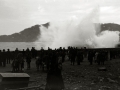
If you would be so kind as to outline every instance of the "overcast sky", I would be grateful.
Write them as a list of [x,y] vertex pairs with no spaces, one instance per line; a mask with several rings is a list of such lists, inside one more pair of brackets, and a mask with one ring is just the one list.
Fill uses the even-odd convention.
[[48,22],[54,20],[61,20],[72,17],[73,16],[82,16],[91,10],[91,8],[98,6],[100,7],[100,21],[103,23],[109,22],[112,23],[119,23],[120,25],[120,0],[0,0],[0,35],[6,34],[7,35],[17,32],[21,31],[26,28],[30,27],[36,24],[39,24]]

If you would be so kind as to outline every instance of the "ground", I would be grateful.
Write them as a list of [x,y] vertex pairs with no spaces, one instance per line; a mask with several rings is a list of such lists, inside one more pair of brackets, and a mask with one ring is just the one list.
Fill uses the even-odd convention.
[[[104,67],[106,67],[107,71],[98,71],[98,68],[103,66],[99,65],[95,64],[97,63],[93,63],[93,65],[89,65],[89,63],[86,58],[85,58],[81,64],[82,65],[79,65],[75,64],[74,66],[70,65],[70,61],[66,60],[63,64],[62,76],[64,81],[65,86],[65,90],[120,90],[120,59],[115,59],[106,61]],[[46,72],[38,71],[36,70],[35,61],[33,58],[31,65],[31,70],[26,70],[26,67],[24,71],[30,75],[30,78],[29,87],[34,86],[42,85],[40,86],[43,88],[44,88],[46,84],[46,78],[47,74]],[[6,67],[0,67],[0,72],[10,72],[11,70],[11,65],[9,64],[8,63]],[[24,65],[26,66],[26,64]]]

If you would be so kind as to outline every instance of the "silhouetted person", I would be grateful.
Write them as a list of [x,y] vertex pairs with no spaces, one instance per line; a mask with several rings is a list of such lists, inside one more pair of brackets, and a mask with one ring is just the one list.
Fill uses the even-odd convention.
[[24,49],[22,50],[23,58],[25,58],[25,50]]
[[36,59],[36,63],[37,71],[39,71],[40,67],[42,64],[42,60],[40,56],[37,56]]
[[20,66],[18,66],[20,71],[22,71],[24,67],[24,61],[23,54],[22,53],[18,53],[17,58],[19,65]]
[[98,62],[97,58],[98,56],[98,52],[95,53],[94,62],[97,63]]
[[91,66],[93,63],[94,53],[91,51],[89,51],[88,56],[88,60],[90,63]]
[[102,54],[100,50],[97,56],[97,61],[99,66],[101,63],[102,57],[103,59]]
[[61,53],[62,57],[62,64],[65,60],[65,51],[64,49]]
[[19,61],[17,59],[17,58],[13,60],[12,63],[12,72],[19,72],[20,68],[19,65]]
[[72,49],[71,54],[71,65],[74,65],[76,56],[76,50],[74,49]]
[[49,69],[49,59],[48,52],[45,52],[43,58],[42,57],[43,61],[43,72],[45,68],[44,68],[46,64],[47,69]]
[[57,58],[58,61],[57,62],[59,67],[62,69],[62,62],[63,64],[62,54],[64,53],[60,52],[59,51]]
[[33,46],[31,50],[32,56],[32,58],[35,58],[37,54],[37,52]]
[[6,56],[6,63],[9,64],[10,64],[10,61],[11,57],[10,59],[11,54],[10,49],[7,49]]
[[105,59],[106,57],[105,52],[101,51],[99,54],[99,58],[98,56],[99,60],[98,64],[100,65],[104,65]]
[[2,66],[2,53],[0,49],[0,66]]
[[77,65],[80,65],[80,62],[84,61],[83,60],[83,53],[80,51],[78,51],[77,54]]
[[31,53],[29,49],[30,48],[27,48],[26,53],[26,59],[27,65],[27,69],[30,69],[31,65],[30,67],[31,59]]
[[3,67],[7,66],[6,65],[6,54],[5,49],[3,49],[2,56]]
[[19,52],[18,48],[16,48],[14,54],[16,59],[16,55],[17,56]]
[[47,74],[47,81],[46,85],[45,90],[63,90],[65,88],[63,80],[61,73],[61,69],[57,63],[53,63],[55,64],[54,67],[50,68],[49,72]]

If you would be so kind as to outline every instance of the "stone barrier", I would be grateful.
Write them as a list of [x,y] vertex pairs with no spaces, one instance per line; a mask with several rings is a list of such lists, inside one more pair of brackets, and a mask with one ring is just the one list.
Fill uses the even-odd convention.
[[5,90],[5,88],[13,89],[18,88],[28,87],[29,80],[30,76],[28,74],[24,73],[0,73],[0,88],[1,90]]

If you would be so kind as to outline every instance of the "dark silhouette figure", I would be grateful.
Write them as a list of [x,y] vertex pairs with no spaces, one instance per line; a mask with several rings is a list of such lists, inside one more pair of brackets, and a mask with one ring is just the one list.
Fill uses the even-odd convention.
[[83,53],[80,51],[78,51],[76,57],[77,55],[77,65],[80,65],[80,62],[84,61],[83,60]]
[[19,65],[20,71],[23,71],[24,65],[24,61],[23,54],[22,53],[18,53],[17,58]]
[[98,59],[97,57],[98,61],[98,65],[104,65],[104,64],[106,57],[105,52],[101,51],[100,51],[98,55]]
[[31,61],[31,53],[28,47],[26,51],[26,57],[27,67],[28,71],[31,67],[30,65]]
[[10,63],[11,57],[10,59],[11,54],[10,49],[7,49],[6,56],[6,63],[9,64],[10,64]]
[[32,56],[32,58],[34,58],[38,55],[37,54],[36,50],[33,46],[31,50]]
[[38,72],[41,67],[42,69],[42,60],[40,56],[39,56],[37,57],[36,58],[36,64],[37,70]]
[[22,50],[23,58],[25,58],[25,50],[24,49]]
[[0,66],[2,66],[2,53],[0,49]]
[[48,73],[47,74],[47,81],[46,85],[45,90],[63,90],[65,88],[63,80],[61,73],[61,69],[60,69],[58,64],[56,63],[54,67],[50,69]]
[[48,72],[50,65],[50,59],[48,51],[47,50],[44,54],[43,59],[42,57],[43,61],[42,59],[43,63],[43,72],[45,69],[45,65]]
[[77,50],[73,49],[71,51],[71,65],[74,65],[76,56],[76,51]]
[[6,65],[6,54],[5,49],[3,49],[2,56],[3,67],[7,66]]
[[12,72],[19,72],[19,61],[16,59],[14,59],[12,63]]
[[95,56],[93,51],[89,51],[88,56],[88,60],[90,63],[91,66],[93,64],[93,60],[94,56]]

